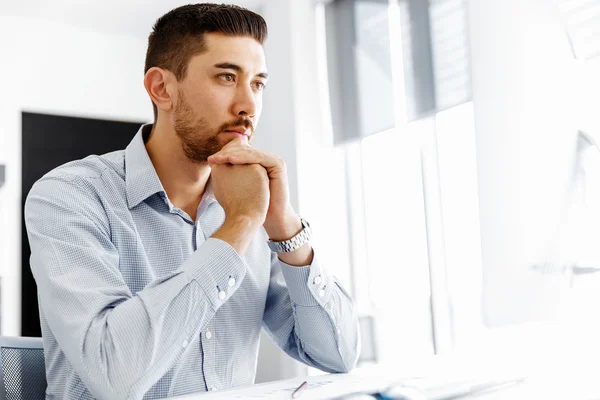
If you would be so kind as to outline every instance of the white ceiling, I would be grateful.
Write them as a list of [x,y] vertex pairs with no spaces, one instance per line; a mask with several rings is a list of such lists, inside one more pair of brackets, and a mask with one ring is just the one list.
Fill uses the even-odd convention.
[[[46,19],[71,25],[84,29],[102,33],[121,34],[147,39],[155,21],[168,11],[181,5],[193,3],[195,1],[175,0],[161,0],[157,1],[139,0],[105,0],[99,1],[83,0],[0,0],[0,16],[20,16]],[[256,11],[265,0],[232,0],[235,4],[252,9]]]

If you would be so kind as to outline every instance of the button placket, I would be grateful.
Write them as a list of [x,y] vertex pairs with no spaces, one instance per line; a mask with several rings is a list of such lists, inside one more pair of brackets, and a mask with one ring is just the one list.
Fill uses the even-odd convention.
[[324,286],[319,290],[318,295],[319,293],[319,297],[324,297],[325,295],[325,290],[326,286]]
[[216,344],[214,333],[214,321],[216,318],[216,314],[212,322],[207,326],[203,330],[200,334],[201,338],[202,346],[204,350],[203,354],[204,364],[203,366],[205,383],[208,390],[216,390],[216,384],[219,384],[218,374],[216,367],[218,357],[216,353]]

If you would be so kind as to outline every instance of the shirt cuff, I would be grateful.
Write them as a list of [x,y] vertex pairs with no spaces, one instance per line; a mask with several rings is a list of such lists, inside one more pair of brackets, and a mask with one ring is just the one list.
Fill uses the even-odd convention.
[[312,263],[308,266],[292,266],[280,260],[279,261],[288,290],[291,299],[294,304],[302,306],[311,306],[324,305],[330,300],[332,288],[330,283],[331,279],[321,269],[319,265],[316,253],[314,253]]
[[195,281],[201,286],[216,311],[237,290],[246,274],[246,265],[244,261],[233,248],[226,242],[220,239],[214,238],[208,238],[185,263],[184,269],[191,280]]

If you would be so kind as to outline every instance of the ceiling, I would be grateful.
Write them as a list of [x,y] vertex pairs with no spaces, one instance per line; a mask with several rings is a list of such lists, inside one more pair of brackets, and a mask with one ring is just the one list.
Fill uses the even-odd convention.
[[[192,3],[192,1],[178,0],[162,0],[158,1],[138,0],[104,0],[100,1],[80,0],[0,0],[0,16],[18,16],[34,18],[40,18],[71,25],[84,29],[102,33],[121,34],[146,39],[149,34],[156,19],[170,10],[181,5]],[[232,0],[238,5],[252,9],[256,11],[265,0]]]

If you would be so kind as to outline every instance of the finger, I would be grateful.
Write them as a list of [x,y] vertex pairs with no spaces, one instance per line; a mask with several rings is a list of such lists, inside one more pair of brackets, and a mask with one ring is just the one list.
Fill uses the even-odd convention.
[[225,145],[223,147],[220,151],[226,151],[230,149],[239,148],[251,148],[247,140],[247,138],[236,137],[229,142]]
[[244,139],[239,138],[235,138],[222,147],[219,151],[208,157],[209,163],[212,159],[219,158],[223,155],[233,152],[243,150],[249,150],[253,148],[247,144]]
[[268,169],[279,167],[282,163],[280,159],[272,154],[265,152],[254,150],[255,151],[241,150],[236,151],[232,151],[217,155],[215,155],[213,161],[217,163],[246,164],[259,164]]
[[221,151],[220,152],[210,156],[207,160],[211,165],[214,164],[222,164],[229,163],[229,158],[245,150],[235,149],[234,150],[230,150],[226,151],[225,152]]
[[248,147],[235,147],[227,149],[224,148],[218,152],[210,156],[207,161],[211,162],[212,161],[218,163],[228,162],[227,159],[232,156],[238,156],[244,153],[252,154],[256,153],[260,153],[262,151]]

